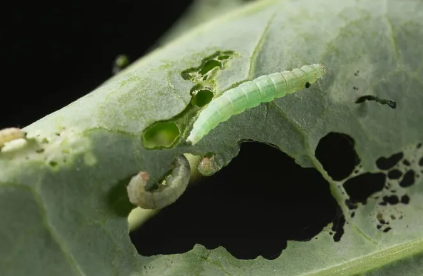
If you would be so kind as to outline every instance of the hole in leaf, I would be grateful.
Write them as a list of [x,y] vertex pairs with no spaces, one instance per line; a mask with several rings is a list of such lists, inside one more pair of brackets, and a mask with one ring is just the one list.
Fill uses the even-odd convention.
[[339,242],[340,241],[342,236],[344,233],[344,226],[346,222],[345,216],[342,213],[340,207],[337,211],[337,215],[335,217],[333,221],[332,231],[336,232],[335,233],[333,237],[333,239],[335,242]]
[[392,195],[390,196],[384,196],[383,199],[383,203],[386,203],[381,205],[388,205],[386,204],[395,205],[399,203],[399,199],[396,195]]
[[190,80],[193,81],[195,79],[197,71],[196,73],[196,71],[192,69],[190,69],[183,71],[181,74],[182,78],[186,80]]
[[359,202],[366,204],[368,197],[373,194],[380,191],[384,188],[386,177],[384,173],[365,173],[347,180],[343,185],[346,191],[350,198],[350,201],[354,203]]
[[202,80],[204,81],[209,78],[204,76],[214,68],[218,67],[222,70],[225,63],[234,56],[234,51],[218,51],[213,54],[203,59],[200,66],[192,68],[187,69],[182,72],[181,75],[183,79],[188,80],[195,82]]
[[406,172],[402,180],[400,181],[399,185],[404,188],[410,187],[410,186],[414,184],[415,178],[415,172],[412,170],[410,170]]
[[361,162],[354,148],[355,142],[350,136],[340,133],[331,132],[324,137],[320,139],[319,143],[316,149],[315,154],[316,157],[330,176],[333,179],[337,181],[343,180],[351,174],[356,166]]
[[402,172],[401,171],[397,169],[394,169],[388,172],[388,178],[391,179],[397,179],[401,178],[402,174]]
[[403,195],[401,198],[401,203],[406,204],[408,204],[410,200],[409,196],[407,195]]
[[156,122],[151,126],[144,132],[142,141],[145,148],[150,149],[164,147],[171,147],[176,140],[180,136],[180,131],[177,125],[173,122]]
[[191,103],[199,107],[202,107],[209,103],[213,98],[213,93],[209,90],[201,90],[197,92],[196,92],[193,96]]
[[[210,250],[222,245],[235,257],[241,259],[253,259],[261,255],[268,259],[276,259],[286,247],[287,240],[310,240],[336,217],[338,205],[331,195],[328,182],[314,169],[299,167],[292,158],[272,147],[257,143],[244,143],[238,156],[220,173],[203,179],[203,183],[190,187],[180,199],[148,221],[139,229],[131,233],[131,238],[139,253],[144,256],[182,253],[191,250],[195,244],[201,244]],[[162,229],[170,229],[164,233]]]
[[203,66],[199,72],[202,75],[204,75],[213,69],[213,68],[218,67],[220,68],[221,67],[221,63],[219,61],[213,60],[208,60]]
[[382,170],[387,170],[395,166],[403,157],[403,153],[401,152],[394,154],[391,156],[387,158],[383,157],[380,157],[376,162],[377,167]]

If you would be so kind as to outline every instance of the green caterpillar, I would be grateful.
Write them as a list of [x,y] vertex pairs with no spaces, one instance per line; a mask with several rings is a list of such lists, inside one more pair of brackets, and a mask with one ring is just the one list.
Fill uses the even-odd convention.
[[198,118],[194,123],[193,128],[186,141],[193,143],[193,145],[197,143],[207,134],[220,123],[226,121],[232,116],[240,113],[247,109],[257,106],[264,102],[268,102],[299,90],[306,88],[323,76],[326,72],[324,65],[320,64],[307,65],[288,71],[279,72],[261,76],[251,81],[245,82],[234,88],[227,91],[222,95],[209,103],[207,107],[201,112]]

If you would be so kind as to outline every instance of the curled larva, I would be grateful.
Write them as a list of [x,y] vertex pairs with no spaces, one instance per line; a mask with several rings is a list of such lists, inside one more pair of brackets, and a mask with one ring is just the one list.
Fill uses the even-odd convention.
[[190,176],[190,166],[185,156],[182,155],[177,157],[173,163],[173,168],[170,174],[166,176],[164,180],[160,183],[158,183],[158,188],[151,191],[146,191],[145,188],[150,178],[149,173],[144,171],[140,172],[131,179],[127,187],[128,196],[131,203],[145,209],[159,209],[174,203],[184,192],[189,182]]
[[211,155],[207,155],[204,157],[202,159],[199,163],[197,168],[199,173],[204,176],[210,176],[221,170],[222,168],[226,166],[230,163],[232,159],[238,155],[240,149],[238,145],[235,147],[221,153],[219,153]]
[[321,64],[308,65],[288,71],[279,72],[261,76],[251,81],[247,81],[234,88],[227,91],[219,97],[209,103],[207,107],[201,112],[198,118],[194,123],[193,128],[187,140],[194,145],[198,142],[207,134],[220,123],[226,121],[232,116],[240,113],[247,109],[257,106],[261,103],[268,102],[299,90],[309,87],[326,73],[325,67]]
[[7,128],[0,130],[0,147],[2,147],[5,143],[21,138],[25,138],[26,134],[25,132],[18,128]]

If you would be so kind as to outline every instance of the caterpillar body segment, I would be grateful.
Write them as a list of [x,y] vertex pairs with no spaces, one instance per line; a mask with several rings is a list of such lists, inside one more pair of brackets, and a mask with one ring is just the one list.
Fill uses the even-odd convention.
[[220,123],[226,121],[232,116],[241,113],[247,109],[255,107],[264,102],[268,102],[294,92],[305,88],[319,79],[326,73],[325,67],[321,64],[308,65],[288,71],[279,72],[261,76],[251,81],[245,82],[234,88],[227,91],[219,97],[209,103],[209,104],[200,114],[198,118],[194,123],[193,128],[186,141],[193,143],[193,145],[197,143],[214,128]]
[[177,157],[173,163],[173,168],[169,175],[167,175],[163,181],[158,184],[158,188],[149,192],[145,188],[150,178],[149,172],[141,171],[131,179],[127,187],[128,196],[131,203],[145,209],[159,209],[167,206],[175,202],[185,191],[190,179],[190,166],[185,156],[182,155]]

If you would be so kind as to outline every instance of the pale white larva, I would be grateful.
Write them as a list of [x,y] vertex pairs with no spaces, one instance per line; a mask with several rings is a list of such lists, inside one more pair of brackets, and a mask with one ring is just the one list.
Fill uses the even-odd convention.
[[170,174],[166,176],[164,180],[158,184],[158,188],[151,191],[146,191],[146,186],[150,178],[149,173],[144,171],[140,172],[131,179],[127,187],[128,196],[131,203],[145,209],[159,209],[174,203],[185,191],[190,179],[190,167],[188,161],[185,156],[182,155],[177,157],[173,163],[173,168]]
[[226,121],[232,116],[240,113],[247,109],[257,106],[261,103],[268,102],[299,90],[306,88],[323,76],[326,72],[325,67],[321,64],[308,65],[288,71],[279,72],[268,75],[261,76],[251,81],[245,82],[234,88],[227,91],[219,97],[209,103],[207,107],[201,112],[198,118],[194,123],[193,128],[186,141],[193,143],[193,145],[199,142],[206,134],[220,123]]
[[4,146],[5,143],[18,139],[23,138],[25,138],[26,134],[25,132],[18,128],[6,128],[1,130],[0,131],[0,147]]

